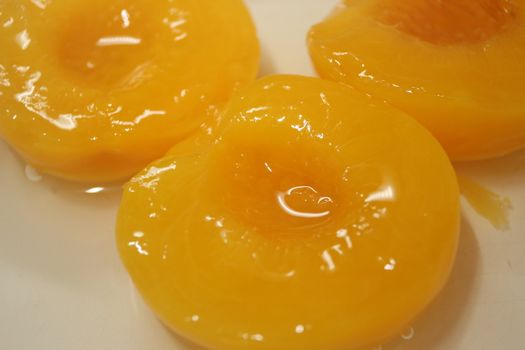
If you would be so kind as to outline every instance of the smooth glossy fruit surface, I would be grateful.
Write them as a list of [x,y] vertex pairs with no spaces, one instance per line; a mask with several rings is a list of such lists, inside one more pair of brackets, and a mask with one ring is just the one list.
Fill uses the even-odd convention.
[[177,333],[210,349],[358,349],[379,344],[402,331],[438,293],[446,280],[454,259],[458,239],[459,197],[456,177],[446,155],[436,140],[411,118],[348,87],[319,79],[293,76],[272,76],[258,81],[231,100],[216,131],[214,146],[190,153],[177,150],[148,167],[126,185],[117,223],[117,242],[122,259],[143,297],[164,323]]
[[525,91],[520,84],[525,76],[525,2],[521,0],[386,0],[352,1],[348,0],[323,22],[313,27],[309,34],[309,48],[314,63],[321,77],[351,85],[360,90],[382,99],[413,116],[435,135],[453,160],[471,160],[503,155],[525,146]]
[[155,159],[162,156],[174,144],[189,135],[223,106],[237,87],[253,80],[258,70],[259,49],[253,24],[242,0],[120,0],[38,1],[2,0],[0,5],[0,135],[30,163],[41,171],[72,180],[94,182],[127,179]]

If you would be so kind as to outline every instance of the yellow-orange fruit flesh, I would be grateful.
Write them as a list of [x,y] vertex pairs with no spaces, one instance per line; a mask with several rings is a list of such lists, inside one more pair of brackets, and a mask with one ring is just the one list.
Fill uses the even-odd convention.
[[424,309],[445,283],[454,260],[458,238],[459,196],[455,175],[446,155],[436,140],[411,118],[388,106],[372,102],[369,98],[348,87],[319,79],[290,76],[274,76],[260,80],[232,99],[223,116],[215,146],[203,152],[183,155],[177,150],[147,168],[126,185],[117,223],[117,241],[121,257],[139,291],[161,320],[175,332],[210,349],[320,349],[359,349],[379,344],[402,331]]
[[371,0],[367,1],[348,1],[323,22],[313,27],[309,34],[309,48],[314,64],[322,77],[352,85],[360,90],[385,100],[414,117],[434,134],[454,160],[471,160],[500,156],[525,146],[525,89],[521,87],[525,74],[525,0]]
[[254,80],[258,69],[259,49],[254,27],[242,0],[160,0],[156,1],[136,0],[29,1],[7,0],[0,3],[0,135],[30,163],[41,171],[72,180],[93,182],[127,179],[152,161],[162,156],[172,146],[189,135],[208,119],[213,117],[238,87]]

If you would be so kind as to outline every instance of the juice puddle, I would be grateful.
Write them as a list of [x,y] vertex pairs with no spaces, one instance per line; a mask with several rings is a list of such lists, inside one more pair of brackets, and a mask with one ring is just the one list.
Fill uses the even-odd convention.
[[507,198],[499,195],[482,186],[474,181],[462,176],[458,176],[458,180],[461,193],[477,213],[486,219],[498,230],[510,230],[509,213],[512,208],[512,202]]
[[30,165],[26,165],[24,170],[26,179],[35,183],[41,182],[45,183],[47,187],[51,188],[55,192],[65,192],[70,194],[101,195],[112,194],[116,193],[120,194],[123,183],[94,184],[76,183],[63,180],[42,174],[36,169]]

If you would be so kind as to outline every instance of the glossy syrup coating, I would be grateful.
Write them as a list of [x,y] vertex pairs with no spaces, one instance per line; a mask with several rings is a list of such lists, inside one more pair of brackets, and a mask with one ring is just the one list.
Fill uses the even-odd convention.
[[2,0],[0,7],[0,135],[30,163],[41,171],[72,180],[95,182],[128,179],[150,162],[160,157],[176,143],[186,137],[215,115],[238,87],[254,80],[258,69],[259,50],[254,26],[242,0],[113,0],[56,0],[50,1]]
[[121,257],[139,291],[161,320],[175,332],[209,349],[320,349],[360,349],[379,344],[400,333],[436,295],[445,283],[454,260],[458,240],[459,196],[456,177],[446,155],[436,140],[411,118],[388,106],[378,103],[348,87],[320,79],[292,76],[272,76],[258,81],[234,97],[227,108],[217,129],[215,146],[191,153],[176,149],[132,179],[125,188],[117,225],[117,241]]
[[521,87],[525,72],[525,0],[348,0],[323,22],[313,27],[308,38],[310,54],[321,77],[351,85],[360,90],[385,100],[414,117],[435,135],[453,160],[473,160],[503,155],[525,146],[525,89]]

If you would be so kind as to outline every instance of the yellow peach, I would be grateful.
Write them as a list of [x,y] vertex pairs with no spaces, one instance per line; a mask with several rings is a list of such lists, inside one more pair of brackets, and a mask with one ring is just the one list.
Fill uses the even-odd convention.
[[161,320],[176,333],[210,349],[245,349],[298,350],[355,349],[380,344],[403,330],[433,299],[445,283],[454,260],[458,240],[459,196],[455,173],[444,151],[430,133],[408,116],[389,106],[376,102],[344,85],[318,79],[293,76],[275,76],[262,79],[235,96],[227,107],[216,130],[214,146],[201,148],[199,152],[174,152],[149,166],[126,185],[117,223],[117,242],[121,257],[139,291]]
[[71,180],[94,182],[128,179],[150,162],[160,157],[176,143],[185,138],[209,118],[213,118],[238,87],[254,80],[258,69],[259,51],[254,25],[242,0],[157,0],[126,0],[34,1],[4,0],[0,5],[0,134],[28,162],[43,172]]
[[411,115],[431,131],[454,160],[472,160],[503,155],[525,146],[525,89],[521,87],[525,72],[525,2],[521,0],[388,0],[352,1],[348,0],[323,22],[313,27],[309,34],[309,46],[312,58],[321,77],[351,85],[362,91],[384,100]]

